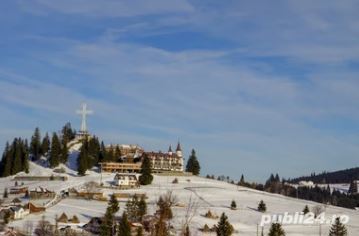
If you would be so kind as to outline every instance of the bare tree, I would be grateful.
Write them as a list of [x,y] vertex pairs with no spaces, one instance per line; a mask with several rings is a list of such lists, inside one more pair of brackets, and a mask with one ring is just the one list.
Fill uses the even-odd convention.
[[320,214],[324,212],[324,210],[322,206],[318,205],[314,206],[312,209],[312,213],[313,211],[314,215],[315,218],[319,216]]
[[42,219],[39,221],[37,226],[34,232],[35,235],[40,236],[51,236],[55,235],[53,233],[52,227],[53,228],[49,221],[47,221],[45,220],[45,216],[42,216]]
[[183,222],[182,221],[181,231],[181,235],[184,236],[189,236],[190,234],[189,225],[190,225],[192,221],[194,216],[196,215],[198,208],[198,203],[197,198],[193,199],[192,196],[194,195],[191,195],[188,201],[188,203],[186,207],[186,210]]

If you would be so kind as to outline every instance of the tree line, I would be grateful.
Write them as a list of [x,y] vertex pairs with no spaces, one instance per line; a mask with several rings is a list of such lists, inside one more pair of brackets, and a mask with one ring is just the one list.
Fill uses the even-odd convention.
[[320,174],[313,173],[309,176],[304,176],[292,179],[287,180],[288,182],[293,183],[297,183],[300,181],[311,181],[318,184],[326,184],[345,183],[349,183],[354,180],[359,180],[359,167],[355,167],[357,168],[353,168],[331,172],[324,172]]

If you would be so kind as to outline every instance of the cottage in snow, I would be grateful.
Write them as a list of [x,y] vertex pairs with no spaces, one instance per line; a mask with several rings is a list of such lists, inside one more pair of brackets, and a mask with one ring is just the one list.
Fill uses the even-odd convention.
[[115,175],[114,180],[114,184],[120,187],[132,188],[139,187],[139,183],[136,175],[134,174],[121,174],[123,173],[119,174],[119,173]]

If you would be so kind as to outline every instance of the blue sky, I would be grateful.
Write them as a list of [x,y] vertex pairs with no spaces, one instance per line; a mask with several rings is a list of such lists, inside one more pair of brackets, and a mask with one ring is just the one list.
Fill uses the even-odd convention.
[[359,142],[359,26],[358,3],[354,1],[236,1],[137,0],[125,1],[66,0],[60,1],[30,0],[1,1],[0,28],[0,147],[3,148],[6,141],[18,136],[30,137],[35,127],[40,127],[42,132],[59,130],[65,122],[69,121],[78,129],[81,119],[74,112],[84,100],[95,112],[88,121],[90,130],[108,143],[137,143],[150,150],[166,150],[169,144],[175,145],[180,139],[186,155],[195,147],[202,165],[202,174],[225,174],[238,179],[242,172],[248,180],[263,181],[273,172],[285,177],[358,166]]

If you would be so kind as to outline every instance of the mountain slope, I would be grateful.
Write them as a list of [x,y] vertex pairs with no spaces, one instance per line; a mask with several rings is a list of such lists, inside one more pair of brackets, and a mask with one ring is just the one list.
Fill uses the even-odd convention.
[[294,183],[298,183],[300,181],[312,181],[319,184],[325,183],[329,184],[342,183],[349,183],[353,180],[359,180],[359,167],[354,168],[342,170],[341,170],[333,172],[324,172],[320,174],[316,175],[317,174],[313,174],[310,176],[305,176],[292,179],[291,180],[290,182]]

